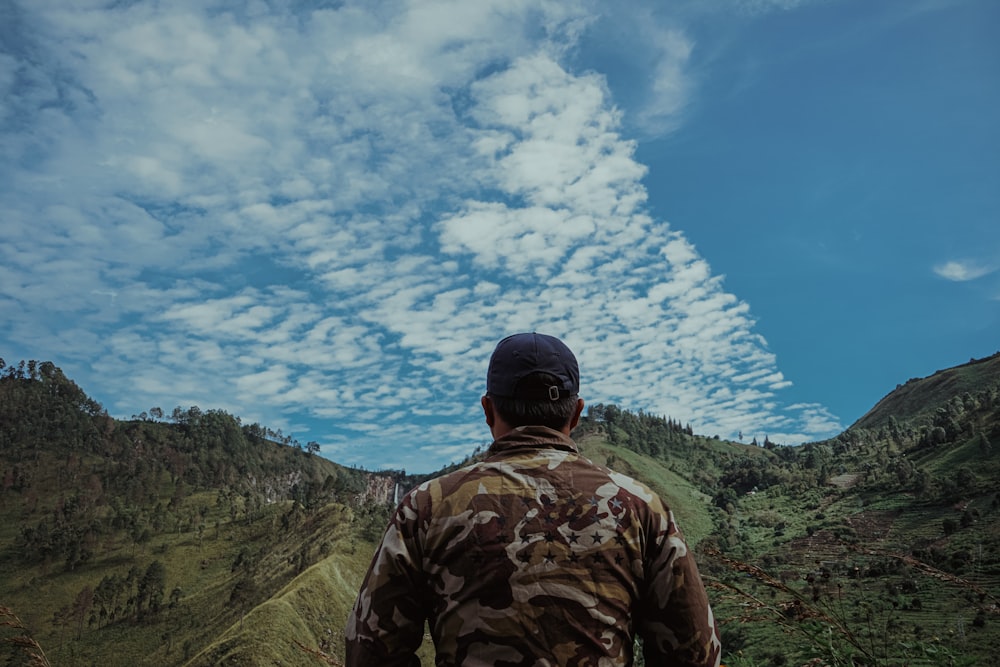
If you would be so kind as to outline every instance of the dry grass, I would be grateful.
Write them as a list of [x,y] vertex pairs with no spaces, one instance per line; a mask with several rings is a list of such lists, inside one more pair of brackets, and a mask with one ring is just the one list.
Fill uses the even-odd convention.
[[[11,636],[3,637],[2,641],[23,657],[27,661],[22,663],[29,667],[52,667],[39,643],[31,636],[27,628],[11,609],[0,605],[0,627],[12,629],[15,633]],[[18,664],[12,660],[9,664]]]

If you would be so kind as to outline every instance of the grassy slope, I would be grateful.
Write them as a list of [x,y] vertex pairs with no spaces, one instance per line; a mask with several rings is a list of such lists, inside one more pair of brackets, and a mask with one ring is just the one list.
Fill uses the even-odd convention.
[[[350,552],[337,553],[309,568],[275,596],[251,611],[245,618],[229,627],[218,639],[187,663],[187,667],[206,667],[213,665],[265,666],[277,664],[306,667],[322,664],[322,660],[302,647],[323,653],[335,664],[340,664],[344,653],[343,628],[374,550],[374,545],[365,543]],[[424,664],[433,664],[433,646],[426,641],[418,654]]]
[[230,626],[220,637],[190,661],[191,667],[221,664],[244,665],[316,665],[317,659],[300,648],[296,643],[335,655],[343,654],[342,628],[370,558],[370,548],[332,555],[306,570],[276,595],[247,614],[244,618]]
[[[265,516],[252,522],[230,520],[229,516],[214,508],[215,496],[211,491],[193,494],[184,499],[182,509],[211,506],[201,538],[194,529],[156,535],[148,544],[136,546],[122,536],[106,540],[99,557],[69,573],[58,563],[30,566],[9,557],[0,562],[0,601],[12,608],[41,642],[54,665],[76,660],[86,664],[99,661],[104,667],[180,664],[191,654],[215,640],[239,618],[239,610],[230,605],[230,594],[240,574],[231,567],[242,550],[259,558],[251,575],[256,584],[258,600],[265,600],[295,575],[295,558],[305,547],[314,561],[322,550],[339,551],[359,549],[352,533],[351,511],[339,505],[331,505],[285,532],[280,529],[280,516],[290,505],[274,505]],[[140,621],[125,619],[98,629],[85,621],[77,637],[78,627],[55,628],[51,621],[56,610],[72,601],[85,585],[95,589],[102,578],[112,573],[124,576],[133,565],[143,571],[154,559],[164,563],[167,575],[164,598],[176,587],[183,592],[177,607],[166,606],[157,614]],[[5,538],[16,523],[21,510],[10,503],[0,511]],[[367,561],[371,550],[362,543],[360,559]],[[311,635],[295,632],[306,641]]]
[[941,370],[926,378],[915,378],[898,387],[882,399],[870,410],[850,427],[872,429],[888,423],[890,416],[900,421],[924,415],[951,398],[983,387],[1000,379],[1000,352],[992,356],[949,369]]

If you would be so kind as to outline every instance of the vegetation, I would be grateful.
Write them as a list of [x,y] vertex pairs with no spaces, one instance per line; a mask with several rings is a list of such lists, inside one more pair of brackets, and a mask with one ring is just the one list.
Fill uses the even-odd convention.
[[[699,436],[673,419],[597,406],[574,434],[592,457],[643,479],[669,501],[699,553],[703,575],[713,590],[713,604],[723,632],[724,664],[751,667],[770,665],[987,665],[1000,647],[1000,492],[1000,459],[991,443],[1000,442],[1000,354],[900,386],[846,432],[828,441],[787,448],[765,439],[762,446],[741,446]],[[711,528],[703,528],[708,513]]]
[[[26,361],[8,367],[0,360],[0,627],[0,645],[12,664],[199,665],[230,664],[338,664],[343,653],[341,630],[398,488],[417,484],[422,477],[345,468],[316,455],[314,446],[217,410],[153,408],[129,420],[115,420],[51,363]],[[573,435],[589,458],[644,480],[670,504],[697,552],[723,634],[725,665],[747,667],[778,665],[987,665],[1000,648],[1000,484],[1000,354],[899,386],[845,433],[827,441],[789,448],[769,441],[747,445],[698,435],[679,420],[602,405],[593,406]],[[432,648],[424,646],[422,661],[432,664]]]
[[52,364],[30,362],[0,368],[0,599],[54,664],[180,664],[192,658],[312,565],[336,554],[357,554],[362,561],[370,557],[370,542],[384,528],[398,473],[377,474],[339,466],[256,424],[243,426],[238,418],[220,411],[176,408],[167,420],[159,407],[128,421],[116,421]]

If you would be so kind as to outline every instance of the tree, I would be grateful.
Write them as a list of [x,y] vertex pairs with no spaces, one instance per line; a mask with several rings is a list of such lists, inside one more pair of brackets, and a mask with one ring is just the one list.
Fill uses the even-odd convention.
[[252,607],[253,602],[257,594],[257,586],[251,575],[247,574],[236,582],[231,592],[229,601],[231,606],[236,607],[240,610],[241,618],[240,624],[242,629],[243,618],[248,609]]
[[83,622],[95,599],[95,592],[90,586],[86,586],[80,590],[73,603],[70,609],[70,615],[73,621],[77,622],[77,640],[82,636]]
[[166,576],[165,566],[158,560],[154,560],[147,568],[138,583],[137,602],[136,607],[137,615],[145,604],[147,610],[155,613],[159,608],[163,598]]
[[987,457],[992,453],[992,448],[988,438],[987,438],[986,434],[981,432],[978,436],[978,441],[977,445],[980,453],[983,457]]
[[964,465],[959,467],[955,474],[955,483],[964,493],[968,494],[972,492],[977,480],[976,476],[972,469]]
[[186,413],[180,406],[176,406],[173,410],[171,414],[171,420],[178,424],[185,423],[186,417]]
[[93,604],[97,607],[99,623],[99,628],[101,623],[115,620],[116,615],[115,611],[118,604],[118,600],[124,588],[124,581],[116,574],[104,576],[94,592],[94,597]]

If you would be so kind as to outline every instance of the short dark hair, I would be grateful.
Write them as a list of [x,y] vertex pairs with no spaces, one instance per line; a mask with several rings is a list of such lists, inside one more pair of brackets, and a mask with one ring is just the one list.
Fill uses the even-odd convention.
[[[487,393],[499,416],[512,427],[527,426],[544,426],[557,430],[563,429],[572,419],[575,413],[579,396],[573,395],[553,400],[545,399],[541,400],[498,396]],[[543,389],[557,382],[555,377],[547,373],[533,373],[518,381],[517,391],[524,389],[537,395],[539,388]]]

